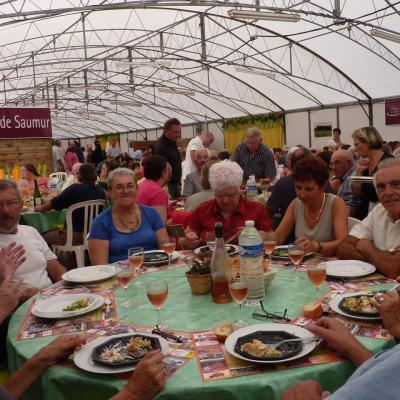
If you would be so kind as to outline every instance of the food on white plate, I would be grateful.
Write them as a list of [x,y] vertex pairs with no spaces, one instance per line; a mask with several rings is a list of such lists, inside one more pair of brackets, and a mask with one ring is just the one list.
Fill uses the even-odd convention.
[[232,324],[228,321],[222,321],[215,327],[214,332],[214,333],[220,342],[225,342],[226,338],[232,333],[234,329]]
[[87,307],[91,304],[90,299],[91,298],[84,298],[76,300],[65,307],[64,306],[63,311],[75,311],[86,308]]
[[264,343],[254,338],[252,342],[244,343],[241,347],[241,351],[246,353],[254,357],[261,358],[269,358],[281,356],[283,352],[272,346]]
[[128,351],[133,353],[137,350],[140,349],[151,349],[152,347],[151,341],[145,338],[139,337],[132,337],[129,341],[126,346]]
[[356,313],[377,314],[378,310],[373,306],[371,302],[374,296],[364,295],[359,296],[347,297],[343,299],[342,304],[345,307],[349,310]]
[[288,250],[289,249],[286,248],[282,249],[276,249],[272,252],[272,256],[279,257],[289,257]]

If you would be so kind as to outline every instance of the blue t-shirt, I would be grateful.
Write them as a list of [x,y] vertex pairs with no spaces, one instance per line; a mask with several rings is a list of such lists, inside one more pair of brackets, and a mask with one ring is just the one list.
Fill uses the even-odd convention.
[[157,231],[165,226],[157,210],[141,205],[140,206],[142,216],[141,220],[141,224],[136,231],[127,233],[118,231],[115,226],[112,219],[112,207],[110,207],[97,216],[93,222],[89,235],[89,239],[107,240],[109,243],[109,262],[113,262],[128,259],[128,249],[134,247],[143,247],[145,251],[157,249],[156,231]]

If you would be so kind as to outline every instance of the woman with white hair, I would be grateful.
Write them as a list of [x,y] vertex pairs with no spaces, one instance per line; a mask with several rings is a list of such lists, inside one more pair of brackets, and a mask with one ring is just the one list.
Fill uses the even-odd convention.
[[[210,231],[214,231],[215,223],[222,222],[224,229],[224,238],[226,239],[231,237],[238,233],[244,226],[246,220],[254,220],[256,229],[262,232],[271,230],[271,221],[266,211],[265,206],[257,202],[244,199],[241,195],[240,190],[243,178],[243,170],[237,163],[229,160],[224,160],[211,166],[209,172],[209,180],[211,188],[214,192],[215,198],[201,204],[194,210],[191,222],[189,226],[191,230],[187,235],[186,245],[190,248],[196,247],[200,240],[205,241],[206,232]],[[231,242],[237,244],[237,237]]]

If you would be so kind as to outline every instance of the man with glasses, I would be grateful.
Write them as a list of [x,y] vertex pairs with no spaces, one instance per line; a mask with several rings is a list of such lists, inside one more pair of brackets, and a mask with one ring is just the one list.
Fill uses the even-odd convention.
[[363,221],[353,227],[349,235],[339,244],[337,252],[337,257],[344,259],[354,259],[366,261],[376,266],[379,271],[390,278],[396,278],[400,273],[400,160],[395,158],[389,158],[378,164],[378,170],[374,177],[374,183],[378,197],[381,203],[374,208]]

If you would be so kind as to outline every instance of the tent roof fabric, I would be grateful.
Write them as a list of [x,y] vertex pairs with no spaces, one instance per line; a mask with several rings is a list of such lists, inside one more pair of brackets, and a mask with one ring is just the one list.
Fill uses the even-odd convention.
[[[313,1],[283,0],[249,2],[165,0],[122,1],[112,0],[0,0],[0,107],[51,106],[53,135],[57,137],[83,137],[112,132],[138,132],[162,126],[166,118],[177,117],[185,125],[255,114],[325,106],[350,102],[365,104],[372,100],[400,95],[400,1],[386,0],[317,0]],[[294,22],[246,18],[242,16],[230,17],[230,10],[253,11],[292,18]]]

